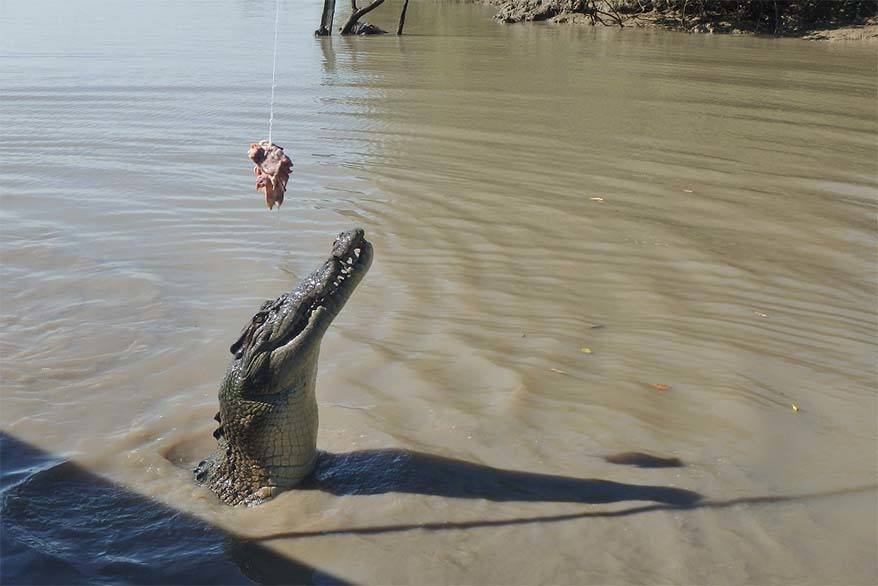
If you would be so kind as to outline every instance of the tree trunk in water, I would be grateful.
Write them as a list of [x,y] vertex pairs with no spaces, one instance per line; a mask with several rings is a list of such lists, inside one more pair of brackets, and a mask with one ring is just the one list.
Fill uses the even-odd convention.
[[407,7],[410,0],[405,0],[400,15],[397,33],[398,36],[402,34],[405,22]]
[[341,35],[349,35],[354,25],[358,22],[361,17],[370,12],[382,4],[385,0],[374,0],[367,6],[361,9],[357,9],[355,0],[352,0],[352,13],[348,20],[341,30]]
[[332,26],[335,7],[335,0],[324,0],[324,4],[320,27],[315,33],[316,36],[327,36],[331,35]]

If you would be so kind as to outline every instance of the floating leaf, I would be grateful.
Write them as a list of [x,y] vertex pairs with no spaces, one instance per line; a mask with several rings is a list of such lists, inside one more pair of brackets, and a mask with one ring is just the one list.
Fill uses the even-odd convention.
[[602,197],[591,197],[590,199],[591,201],[602,202],[604,201],[604,198]]
[[794,412],[798,412],[800,411],[800,407],[796,404],[795,403],[791,404],[792,409]]
[[768,315],[757,311],[754,311],[754,314],[762,318],[768,318]]
[[663,392],[669,390],[670,386],[666,384],[658,383],[653,383],[648,386],[658,391]]
[[549,370],[556,373],[563,375],[568,375],[570,374],[566,371],[560,369],[554,368],[550,368]]
[[593,352],[591,348],[587,347],[582,347],[581,350],[582,353],[587,354],[592,354]]
[[687,189],[682,190],[686,193],[693,193],[693,190]]

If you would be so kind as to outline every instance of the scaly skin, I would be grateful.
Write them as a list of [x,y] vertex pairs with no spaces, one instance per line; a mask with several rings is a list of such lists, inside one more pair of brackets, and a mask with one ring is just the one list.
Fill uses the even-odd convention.
[[341,234],[335,241],[329,259],[296,288],[272,301],[266,301],[230,349],[234,357],[219,390],[220,410],[216,417],[220,425],[214,434],[218,441],[218,449],[194,470],[196,479],[210,487],[226,504],[256,504],[296,485],[311,473],[316,463],[318,420],[315,386],[320,345],[323,335],[370,267],[372,256],[372,245],[365,240],[363,230],[358,228]]

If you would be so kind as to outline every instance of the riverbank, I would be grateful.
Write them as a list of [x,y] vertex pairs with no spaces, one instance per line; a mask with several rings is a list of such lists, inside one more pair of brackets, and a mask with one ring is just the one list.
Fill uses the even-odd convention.
[[646,2],[638,3],[602,0],[481,0],[498,8],[495,18],[507,23],[542,21],[565,24],[620,27],[657,28],[695,33],[758,35],[793,37],[811,40],[869,42],[878,44],[878,19],[873,8],[858,12],[842,13],[825,12],[822,18],[804,18],[796,12],[758,12],[741,10],[738,4],[734,3],[735,9],[724,9],[733,3],[708,4],[713,8],[705,9],[705,3],[692,2],[679,7],[673,2],[660,3]]

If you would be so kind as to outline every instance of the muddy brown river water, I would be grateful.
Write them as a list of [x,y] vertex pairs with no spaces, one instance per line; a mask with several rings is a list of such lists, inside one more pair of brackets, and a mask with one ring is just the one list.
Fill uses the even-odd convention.
[[[872,46],[496,23],[484,7],[452,2],[412,3],[405,37],[313,39],[321,2],[281,2],[275,139],[296,163],[283,209],[269,214],[252,186],[246,145],[267,135],[274,2],[232,1],[4,3],[0,16],[0,296],[2,380],[4,582],[304,582],[393,584],[873,584],[877,581],[876,204],[878,197],[878,59]],[[228,347],[263,299],[276,297],[318,264],[338,230],[361,224],[376,247],[372,270],[324,339],[319,374],[320,448],[329,452],[319,483],[251,509],[229,509],[193,483],[187,467],[210,451],[218,385],[229,358]],[[626,451],[679,460],[678,466],[637,467],[638,457],[604,458]],[[392,29],[397,1],[375,11],[376,22]]]

